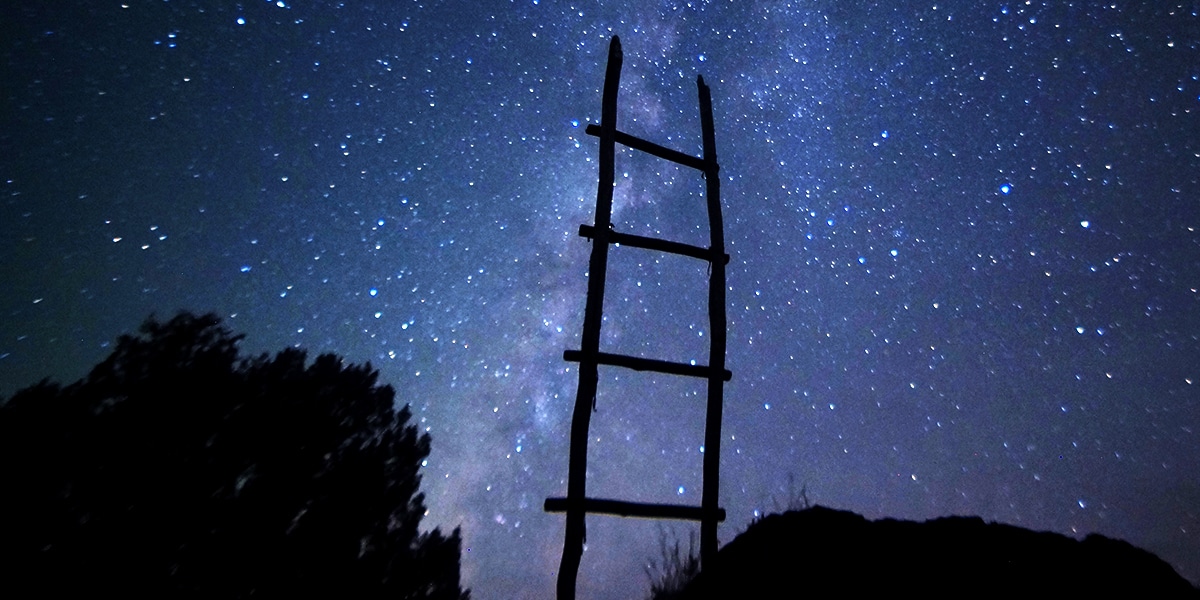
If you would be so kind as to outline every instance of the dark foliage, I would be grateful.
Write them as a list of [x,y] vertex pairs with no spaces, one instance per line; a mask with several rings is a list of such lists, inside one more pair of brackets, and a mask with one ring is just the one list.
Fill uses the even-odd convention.
[[1081,541],[1063,535],[986,522],[977,517],[948,517],[920,523],[887,519],[872,522],[854,513],[815,506],[808,509],[766,516],[720,550],[715,568],[702,570],[677,599],[840,597],[872,597],[909,596],[925,598],[1115,597],[1198,598],[1200,592],[1157,556],[1121,541],[1094,534]]
[[0,550],[1,596],[16,597],[34,590],[45,597],[82,593],[123,597],[325,597],[467,598],[459,585],[460,539],[458,529],[448,536],[417,530],[425,511],[418,468],[429,452],[430,439],[411,426],[408,406],[397,411],[391,386],[377,385],[377,372],[367,366],[347,365],[329,353],[307,365],[305,352],[289,348],[273,357],[239,358],[238,341],[213,315],[180,314],[165,324],[149,319],[138,336],[122,336],[113,353],[83,380],[64,388],[45,382],[18,392],[0,407]]
[[649,600],[673,600],[700,571],[699,557],[696,546],[696,536],[694,531],[689,532],[688,546],[686,552],[682,548],[680,539],[672,532],[669,536],[665,528],[659,527],[660,559],[650,559],[645,567],[645,572],[650,582]]

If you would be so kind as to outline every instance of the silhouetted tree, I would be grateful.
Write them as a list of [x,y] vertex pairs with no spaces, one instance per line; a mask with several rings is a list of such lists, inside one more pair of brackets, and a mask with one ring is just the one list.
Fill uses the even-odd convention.
[[396,409],[392,387],[377,384],[378,372],[325,353],[308,365],[303,351],[293,349],[249,359],[239,357],[238,341],[213,315],[181,314],[164,324],[151,318],[141,328],[141,336],[122,336],[112,354],[82,380],[64,388],[46,381],[21,391],[0,407],[0,596],[15,597],[35,589],[44,597],[80,593],[134,597],[328,597],[468,598],[459,585],[460,538],[458,529],[449,535],[417,529],[425,512],[418,468],[429,453],[430,438],[411,425],[409,408]]

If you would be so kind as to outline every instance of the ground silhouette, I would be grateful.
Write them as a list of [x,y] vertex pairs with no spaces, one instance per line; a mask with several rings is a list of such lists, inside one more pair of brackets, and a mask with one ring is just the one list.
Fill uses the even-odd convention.
[[766,516],[718,551],[718,566],[702,572],[677,594],[658,596],[675,600],[753,598],[846,597],[883,597],[910,592],[916,597],[1102,597],[1200,598],[1200,592],[1160,559],[1125,542],[1093,534],[1081,541],[1061,535],[983,521],[977,517],[946,517],[921,523],[887,519],[872,522],[855,513],[816,506],[807,509]]
[[392,387],[377,384],[378,372],[325,353],[309,364],[303,351],[288,348],[273,357],[241,358],[235,337],[213,316],[182,313],[166,323],[148,319],[138,336],[122,336],[111,355],[82,380],[65,388],[45,382],[19,392],[0,408],[0,597],[224,597],[468,598],[459,585],[460,537],[457,529],[449,535],[417,530],[425,511],[418,468],[429,453],[430,438],[411,425],[409,408],[396,409]]

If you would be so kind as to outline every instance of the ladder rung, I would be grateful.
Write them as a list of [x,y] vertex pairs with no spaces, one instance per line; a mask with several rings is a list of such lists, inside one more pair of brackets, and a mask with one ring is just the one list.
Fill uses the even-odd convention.
[[[652,371],[670,374],[703,378],[708,378],[713,370],[709,366],[680,363],[614,354],[597,352],[597,363],[606,365],[622,367],[640,371]],[[582,350],[565,350],[563,356],[564,360],[571,362],[582,362],[583,354]],[[732,377],[731,371],[724,369],[722,375],[724,381],[730,381]]]
[[[617,130],[614,134],[614,141],[628,147],[643,151],[657,157],[702,171],[706,171],[706,164],[701,158],[689,155],[654,143]],[[585,129],[585,133],[600,138],[602,129],[599,125],[589,124]]]
[[[705,510],[698,506],[630,502],[607,499],[585,498],[583,502],[584,512],[629,517],[702,521],[705,515]],[[568,498],[557,497],[545,499],[544,512],[567,512],[569,503]],[[726,520],[726,510],[719,507],[716,511],[717,521],[722,522]]]
[[[710,261],[712,254],[710,249],[682,243],[631,234],[620,233],[615,231],[610,231],[608,235],[609,243],[618,244],[681,255],[695,258],[706,261]],[[579,227],[579,235],[592,240],[596,230],[594,226],[584,224]],[[724,261],[727,265],[730,259],[728,254],[723,254]]]

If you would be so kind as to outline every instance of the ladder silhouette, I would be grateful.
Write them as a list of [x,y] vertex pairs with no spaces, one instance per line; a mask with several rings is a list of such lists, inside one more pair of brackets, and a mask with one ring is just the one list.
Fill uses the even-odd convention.
[[[717,551],[716,525],[725,519],[725,510],[718,507],[720,437],[723,402],[723,385],[732,375],[725,367],[726,338],[725,269],[729,256],[725,253],[710,90],[701,77],[697,78],[703,141],[703,156],[697,158],[621,132],[616,128],[617,98],[623,54],[618,36],[611,39],[602,98],[601,125],[587,125],[586,133],[599,138],[599,181],[594,225],[580,225],[579,236],[592,239],[587,296],[580,350],[564,351],[565,361],[579,363],[579,384],[572,418],[567,497],[546,499],[544,509],[548,512],[566,512],[566,534],[557,585],[558,600],[573,600],[586,532],[585,515],[589,513],[634,517],[701,521],[701,566],[711,567]],[[590,418],[595,406],[599,365],[703,378],[708,381],[701,506],[643,503],[587,497],[585,479]],[[610,243],[687,256],[710,262],[708,310],[710,322],[710,354],[708,366],[680,363],[600,352],[600,332]],[[615,232],[612,221],[615,143],[703,172],[710,230],[710,246],[706,248],[665,240]]]

